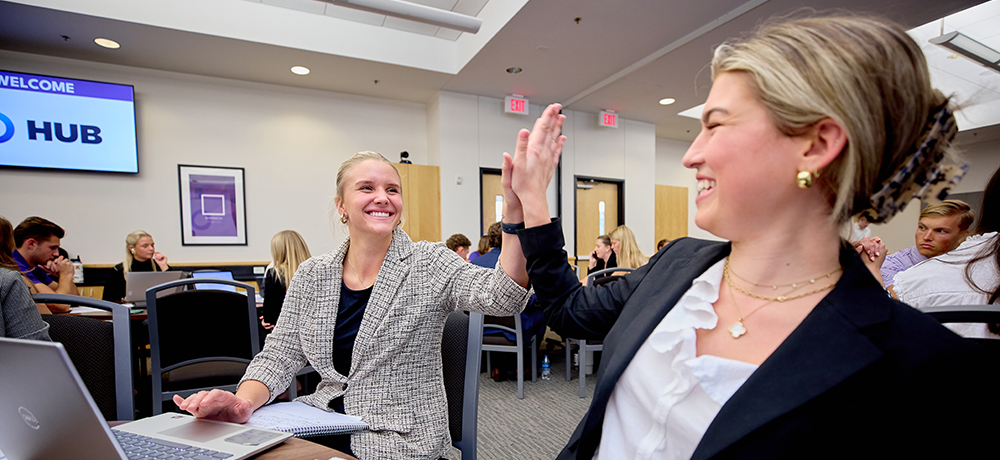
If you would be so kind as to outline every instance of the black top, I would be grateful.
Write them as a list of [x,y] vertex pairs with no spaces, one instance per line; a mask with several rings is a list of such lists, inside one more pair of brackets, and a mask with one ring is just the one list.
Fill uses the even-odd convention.
[[[611,268],[618,268],[616,255],[613,250],[606,264],[602,258],[598,258],[594,268],[588,272],[588,274],[596,272],[604,269]],[[610,275],[608,273],[603,275],[599,275],[594,279],[606,277]]]
[[264,279],[263,294],[264,300],[262,309],[265,322],[273,325],[277,322],[286,293],[287,287],[283,282],[276,269],[273,268],[267,271]]
[[[351,290],[342,282],[340,303],[338,310],[333,343],[333,353],[334,367],[337,372],[345,376],[349,375],[352,363],[352,356],[355,340],[360,328],[365,309],[372,293],[373,287],[358,291]],[[344,413],[343,397],[332,399],[328,406],[340,413]]]
[[[126,285],[125,274],[123,268],[123,263],[119,263],[113,268],[113,272],[107,277],[103,291],[102,299],[106,301],[117,302],[121,302],[124,298],[126,294]],[[155,262],[151,259],[144,262],[140,262],[133,259],[130,270],[132,272],[150,272],[155,271],[154,266]]]

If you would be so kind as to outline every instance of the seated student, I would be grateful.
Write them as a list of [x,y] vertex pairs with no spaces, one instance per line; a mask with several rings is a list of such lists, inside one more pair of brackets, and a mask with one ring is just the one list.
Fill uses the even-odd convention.
[[129,233],[125,240],[126,245],[124,261],[116,265],[106,280],[102,296],[103,301],[121,302],[126,294],[126,277],[129,272],[141,272],[164,271],[169,270],[168,260],[166,256],[155,250],[155,244],[151,235],[144,231],[139,230]]
[[861,258],[839,235],[849,216],[871,207],[883,222],[916,196],[929,200],[946,193],[965,170],[950,145],[957,129],[948,98],[933,89],[922,49],[901,26],[876,18],[843,16],[787,19],[766,24],[752,34],[717,47],[711,66],[712,84],[701,118],[702,130],[683,157],[684,166],[697,170],[697,226],[729,241],[675,240],[639,269],[608,285],[583,288],[567,265],[561,222],[550,219],[547,193],[565,140],[558,103],[546,109],[530,133],[523,129],[508,177],[526,222],[518,234],[534,289],[545,308],[548,325],[558,334],[605,337],[601,367],[590,408],[557,459],[679,458],[718,459],[883,458],[989,458],[996,454],[990,440],[1000,428],[1000,419],[983,415],[983,398],[995,391],[997,369],[978,348],[907,305],[886,296],[866,265],[872,256]]
[[888,255],[881,266],[880,271],[883,284],[887,289],[894,285],[893,279],[897,274],[906,270],[918,263],[932,257],[940,255],[955,249],[969,234],[969,228],[974,220],[975,216],[968,204],[960,200],[949,199],[937,204],[928,206],[921,212],[915,235],[915,245]]
[[[1000,229],[1000,168],[994,174],[984,191],[979,221],[974,235],[970,236],[955,249],[919,263],[895,276],[894,290],[900,300],[916,308],[951,305],[979,305],[996,303],[1000,296],[1000,240],[997,233]],[[965,337],[1000,339],[1000,330],[995,325],[989,328],[983,323],[948,323],[946,327]]]
[[657,244],[657,251],[658,251],[668,244],[672,240],[668,239],[661,239]]
[[[73,281],[75,269],[72,263],[66,258],[58,255],[61,239],[65,234],[64,230],[52,222],[40,217],[29,217],[20,223],[13,231],[15,249],[12,255],[17,264],[18,270],[28,278],[40,293],[52,293],[77,295],[78,291]],[[48,304],[49,310],[56,313],[69,311],[68,305]]]
[[489,248],[487,252],[483,253],[471,262],[475,265],[487,268],[494,268],[499,258],[503,241],[500,222],[495,222],[488,228],[487,233]]
[[638,245],[635,236],[631,229],[624,225],[620,225],[609,233],[613,249],[617,258],[617,266],[636,269],[644,265],[648,262],[649,258],[644,255]]
[[272,330],[279,317],[288,287],[300,264],[311,257],[308,247],[302,236],[293,230],[283,230],[272,237],[270,248],[272,259],[272,267],[265,272],[263,295],[264,299],[263,308],[262,324],[266,331]]
[[48,311],[43,303],[36,306],[28,289],[34,286],[23,276],[19,273],[17,265],[11,255],[14,246],[11,223],[6,219],[0,216],[0,337],[42,340],[50,340],[48,332],[49,325],[41,319],[40,310]]
[[476,259],[481,255],[486,253],[490,250],[489,239],[489,235],[482,235],[477,246],[477,251],[470,252],[468,259],[470,262]]
[[[322,439],[325,444],[363,459],[399,458],[416,459],[439,459],[451,448],[448,427],[448,407],[444,392],[440,341],[447,316],[455,310],[469,310],[497,316],[512,315],[522,310],[528,298],[526,274],[517,236],[505,234],[500,266],[490,270],[467,263],[440,243],[412,242],[399,225],[403,207],[401,179],[394,165],[377,152],[361,152],[343,162],[336,177],[336,209],[350,236],[338,249],[303,262],[292,278],[280,316],[263,349],[250,364],[236,394],[216,389],[174,399],[180,408],[197,416],[242,423],[257,409],[288,388],[298,370],[310,363],[322,378],[315,392],[297,400],[320,409],[361,417],[371,429],[353,434]],[[518,209],[503,214],[512,223],[523,220]],[[195,319],[191,330],[200,330]]]
[[465,260],[469,261],[469,251],[471,246],[471,242],[464,234],[459,233],[452,235],[447,239],[445,243],[448,248],[453,251]]
[[853,219],[851,234],[848,239],[849,242],[856,242],[862,240],[862,238],[867,237],[871,238],[871,232],[870,223],[874,218],[873,214],[871,210],[865,210]]

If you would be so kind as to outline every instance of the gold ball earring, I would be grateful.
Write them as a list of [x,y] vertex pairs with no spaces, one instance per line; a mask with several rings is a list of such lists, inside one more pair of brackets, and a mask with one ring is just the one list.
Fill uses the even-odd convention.
[[340,221],[342,224],[346,224],[348,220],[346,214],[341,216]]
[[812,186],[813,182],[814,173],[807,171],[799,171],[797,175],[797,183],[799,188],[803,189],[807,189]]

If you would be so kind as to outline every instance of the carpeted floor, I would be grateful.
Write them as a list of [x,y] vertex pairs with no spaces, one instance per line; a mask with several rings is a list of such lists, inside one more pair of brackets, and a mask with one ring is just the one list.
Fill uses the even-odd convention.
[[[516,381],[495,382],[484,373],[479,377],[481,382],[479,404],[477,458],[484,460],[537,459],[553,459],[562,449],[589,406],[596,382],[595,375],[587,376],[587,390],[585,398],[578,398],[579,385],[578,372],[574,367],[572,381],[565,381],[565,354],[560,350],[550,355],[552,379],[546,381],[540,378],[535,382],[530,382],[530,374],[526,376],[524,387],[524,399],[516,399]],[[461,453],[454,448],[448,457],[452,460],[461,459]]]

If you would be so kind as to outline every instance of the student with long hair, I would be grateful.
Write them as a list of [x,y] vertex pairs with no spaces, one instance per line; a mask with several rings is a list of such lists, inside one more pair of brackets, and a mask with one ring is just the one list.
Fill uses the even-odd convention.
[[136,230],[126,236],[125,243],[124,260],[115,266],[106,281],[102,295],[103,300],[118,302],[122,301],[126,294],[126,277],[129,272],[139,272],[168,271],[169,267],[167,257],[155,249],[155,244],[151,235],[143,230]]
[[299,233],[293,230],[284,230],[273,236],[270,245],[273,267],[269,268],[265,274],[264,281],[264,292],[263,315],[264,327],[270,330],[277,321],[286,295],[287,288],[300,264],[310,258],[311,254],[305,241]]
[[17,263],[11,255],[14,249],[13,226],[6,218],[0,216],[0,337],[41,340],[50,340],[48,333],[49,325],[42,320],[39,310],[46,307],[42,304],[35,305],[28,288],[34,286],[19,272]]
[[[299,369],[310,363],[322,378],[316,391],[297,400],[320,409],[358,416],[370,426],[368,431],[323,439],[322,443],[364,459],[394,458],[439,459],[451,448],[442,370],[441,341],[446,317],[455,310],[471,310],[494,316],[509,316],[522,311],[528,299],[527,276],[517,236],[505,233],[498,267],[488,269],[470,264],[441,243],[413,242],[400,227],[403,210],[401,179],[393,164],[377,152],[360,152],[344,162],[337,173],[336,217],[348,229],[348,238],[337,250],[303,261],[290,282],[283,308],[263,350],[251,362],[236,394],[221,390],[203,391],[185,399],[175,395],[174,402],[196,416],[245,423],[253,412],[286,389]],[[505,218],[517,223],[522,220],[519,206],[504,212]]]
[[702,129],[683,158],[683,165],[697,171],[696,225],[728,241],[675,239],[637,270],[605,286],[582,287],[566,262],[561,223],[550,219],[547,193],[564,141],[559,104],[546,108],[532,131],[522,130],[508,175],[525,217],[524,228],[518,232],[532,283],[555,333],[584,338],[604,337],[604,351],[591,406],[558,459],[677,458],[987,458],[996,454],[989,440],[1000,428],[995,417],[983,417],[983,397],[995,390],[994,368],[976,347],[916,310],[887,296],[867,266],[884,259],[884,246],[863,245],[863,258],[839,235],[844,224],[856,213],[872,208],[881,223],[916,196],[932,201],[945,194],[964,171],[950,144],[957,130],[949,99],[933,89],[922,49],[900,26],[880,19],[845,16],[781,20],[766,24],[749,36],[718,46],[711,64],[713,83],[701,116]]
[[620,225],[609,233],[613,249],[617,256],[617,266],[636,269],[647,263],[649,259],[643,254],[631,229],[624,225]]

